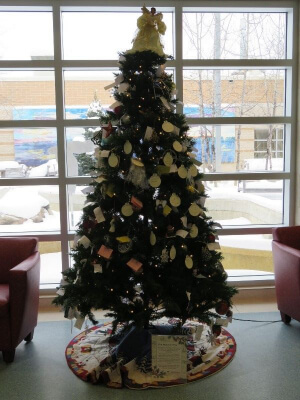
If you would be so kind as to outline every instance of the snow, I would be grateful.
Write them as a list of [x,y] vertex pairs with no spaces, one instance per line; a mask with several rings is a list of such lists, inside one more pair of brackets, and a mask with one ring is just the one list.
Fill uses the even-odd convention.
[[60,281],[62,277],[61,273],[62,269],[62,264],[61,255],[60,251],[55,253],[51,253],[41,254],[41,266],[40,283],[43,284],[58,284]]
[[36,193],[33,192],[34,189],[31,187],[20,187],[16,188],[11,188],[4,195],[0,200],[0,213],[14,216],[24,218],[29,218],[33,217],[39,213],[41,209],[41,207],[45,207],[49,205],[49,201],[37,193],[38,188],[36,188]]
[[37,167],[33,167],[29,172],[28,177],[32,178],[33,177],[44,177],[52,175],[53,176],[57,175],[58,167],[57,161],[56,159],[52,159],[47,162]]

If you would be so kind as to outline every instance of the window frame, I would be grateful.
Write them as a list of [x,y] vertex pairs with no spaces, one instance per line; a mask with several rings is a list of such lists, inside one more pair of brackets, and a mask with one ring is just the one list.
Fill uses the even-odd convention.
[[[238,180],[242,178],[246,180],[275,179],[284,179],[284,219],[283,224],[277,226],[295,225],[296,171],[297,109],[298,66],[297,61],[298,35],[298,1],[272,1],[266,0],[263,4],[258,1],[239,1],[235,0],[227,1],[206,1],[202,0],[194,1],[158,1],[154,0],[152,5],[162,11],[166,9],[173,9],[173,32],[174,60],[168,61],[167,66],[175,70],[175,80],[179,99],[183,99],[183,81],[182,74],[183,68],[282,68],[286,69],[286,114],[282,117],[234,117],[186,118],[189,125],[197,125],[276,124],[285,124],[285,149],[284,172],[260,172],[210,173],[205,175],[204,180],[210,181],[223,180]],[[74,238],[74,232],[68,230],[68,200],[67,187],[71,184],[84,185],[90,182],[90,177],[67,177],[65,149],[65,129],[72,127],[91,127],[95,125],[95,119],[75,120],[64,119],[64,92],[63,71],[72,69],[99,68],[118,68],[117,60],[62,60],[62,45],[61,12],[68,10],[72,11],[89,10],[131,10],[136,11],[140,10],[140,1],[134,0],[111,0],[109,7],[105,0],[86,0],[82,6],[82,1],[74,0],[0,0],[0,12],[8,10],[21,11],[32,11],[49,10],[53,12],[54,60],[26,60],[8,61],[0,60],[0,69],[49,69],[54,71],[55,79],[56,120],[50,121],[0,121],[0,128],[35,128],[46,127],[57,128],[57,144],[58,150],[57,157],[59,173],[58,177],[32,178],[23,179],[15,178],[0,179],[0,186],[59,185],[60,218],[61,232],[37,232],[8,234],[10,236],[37,236],[40,241],[61,241],[62,262],[63,270],[69,267],[69,242]],[[287,46],[286,50],[287,58],[283,60],[261,60],[257,59],[245,60],[195,60],[183,59],[182,44],[183,29],[182,15],[187,9],[191,11],[219,11],[223,10],[235,12],[248,10],[271,11],[283,11],[287,13]],[[249,227],[240,226],[220,229],[218,235],[262,234],[271,232],[274,225],[266,226],[253,225]],[[183,112],[183,107],[180,103],[177,108],[177,112]],[[0,236],[8,236],[7,233],[0,233]]]

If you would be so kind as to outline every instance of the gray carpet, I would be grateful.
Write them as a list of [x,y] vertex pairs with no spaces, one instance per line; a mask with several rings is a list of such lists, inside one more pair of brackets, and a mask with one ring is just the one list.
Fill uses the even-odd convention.
[[[102,386],[96,386],[83,382],[73,374],[66,364],[64,353],[67,343],[78,333],[77,329],[70,333],[70,324],[67,320],[62,322],[41,322],[36,329],[33,341],[29,344],[21,343],[17,349],[14,363],[8,365],[4,363],[0,355],[0,400],[7,400],[110,400],[125,400],[135,398],[141,400],[156,400],[165,399],[167,395],[170,400],[196,399],[215,400],[280,400],[284,399],[293,400],[300,400],[300,322],[292,321],[289,327],[281,323],[259,323],[235,321],[228,328],[237,341],[237,352],[233,360],[228,366],[218,373],[202,380],[182,386],[162,389],[149,389],[145,391],[140,391],[109,389]],[[279,320],[279,312],[271,313],[241,314],[234,317],[264,320]]]

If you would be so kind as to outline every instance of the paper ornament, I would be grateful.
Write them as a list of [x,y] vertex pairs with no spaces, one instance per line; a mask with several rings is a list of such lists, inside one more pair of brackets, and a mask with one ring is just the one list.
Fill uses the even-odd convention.
[[176,235],[182,237],[182,238],[186,238],[187,234],[188,236],[188,231],[184,230],[177,230],[176,233]]
[[172,164],[170,168],[170,172],[169,170],[170,173],[174,173],[178,171],[178,169],[176,165],[177,164]]
[[163,263],[167,263],[169,261],[169,257],[167,249],[163,249],[162,251],[161,258],[161,262]]
[[189,168],[189,172],[192,177],[196,177],[198,173],[198,171],[195,165],[193,165]]
[[127,236],[123,236],[119,237],[116,237],[116,240],[121,243],[125,243],[130,242],[131,239]]
[[156,236],[151,230],[150,237],[150,243],[153,247],[156,243]]
[[132,158],[134,159],[131,160],[132,164],[134,164],[136,166],[140,167],[144,167],[144,165],[142,161],[137,159]]
[[191,227],[189,234],[190,234],[190,237],[194,238],[198,236],[198,228],[194,223]]
[[113,127],[111,122],[110,122],[107,124],[102,126],[102,139],[106,139],[115,131],[115,127]]
[[85,248],[88,249],[86,248],[90,247],[91,243],[90,239],[84,235],[85,236],[83,236],[78,240],[77,244],[81,245]]
[[184,227],[187,228],[187,216],[183,216],[182,218],[181,216],[181,220]]
[[98,251],[98,255],[99,255],[104,258],[108,260],[109,259],[110,259],[113,252],[113,250],[109,248],[104,245],[102,245]]
[[207,248],[210,250],[216,250],[221,248],[219,243],[217,242],[213,242],[215,243],[209,243],[207,244]]
[[104,176],[102,175],[94,179],[97,183],[101,183],[107,180],[108,179]]
[[147,126],[146,131],[144,136],[144,140],[146,140],[150,141],[152,139],[153,131],[154,131],[152,127]]
[[119,74],[115,79],[115,83],[118,85],[122,82],[124,81],[124,77],[123,74]]
[[117,166],[118,166],[119,162],[119,158],[113,153],[112,152],[108,159],[108,165],[109,163],[110,167],[114,167],[113,168]]
[[157,69],[156,74],[157,77],[162,77],[160,76],[164,73],[166,66],[165,64],[161,64],[163,65],[159,65]]
[[187,169],[182,165],[181,165],[178,170],[179,171],[177,171],[180,178],[185,179],[187,176]]
[[170,198],[170,204],[174,207],[179,207],[181,203],[181,200],[179,196],[174,193],[173,193]]
[[133,209],[130,203],[126,203],[122,206],[121,210],[122,214],[127,217],[131,216],[133,213]]
[[170,105],[165,97],[161,96],[160,99],[165,108],[170,111],[171,110],[171,106]]
[[100,264],[93,264],[94,272],[95,273],[101,273],[103,272],[102,265]]
[[196,341],[200,341],[201,337],[204,327],[202,324],[200,325],[199,325],[196,327],[195,338]]
[[173,162],[173,158],[171,154],[172,153],[167,152],[163,158],[163,161],[165,165],[169,167],[171,166]]
[[189,256],[187,255],[185,258],[185,264],[188,269],[192,269],[193,265],[193,259]]
[[130,154],[132,151],[132,145],[129,140],[125,140],[127,141],[125,142],[123,147],[125,155],[126,154]]
[[173,147],[175,151],[180,152],[182,151],[182,146],[180,142],[176,141],[173,142]]
[[110,227],[109,232],[114,233],[115,231],[115,222],[113,218],[110,222]]
[[138,272],[141,270],[143,264],[137,260],[133,258],[131,258],[127,263],[127,264],[133,271]]
[[80,329],[81,329],[83,324],[85,320],[85,318],[81,316],[78,316],[74,325],[75,328]]
[[143,205],[143,204],[140,200],[133,196],[132,196],[130,201],[133,207],[137,210],[138,210],[142,209]]
[[161,183],[161,179],[160,178],[157,174],[154,174],[150,177],[149,182],[149,183],[151,187],[155,188],[159,187]]
[[170,133],[173,131],[174,127],[175,126],[171,123],[167,121],[166,121],[162,124],[162,128],[165,132]]
[[120,84],[118,88],[118,92],[120,93],[124,93],[125,92],[129,89],[130,85],[126,82],[124,82]]
[[189,301],[190,301],[191,295],[191,293],[186,291],[186,294]]
[[105,86],[104,89],[105,90],[107,90],[114,87],[115,85],[116,87],[116,83],[114,82],[110,84]]
[[114,184],[110,183],[107,187],[105,192],[107,196],[111,197],[111,199],[114,195],[115,194],[114,189]]
[[99,207],[98,207],[93,210],[97,223],[101,223],[105,221],[105,217],[104,216],[101,208]]
[[102,158],[107,158],[109,157],[110,151],[108,150],[104,150],[100,151],[99,157],[100,156]]
[[178,137],[180,133],[180,128],[179,128],[176,126],[174,126],[173,131],[173,133],[177,135]]
[[170,254],[169,252],[170,258],[172,260],[174,260],[176,256],[176,249],[174,245],[173,244],[170,250]]
[[194,216],[198,216],[202,211],[202,210],[196,203],[192,203],[188,210],[190,214],[190,215]]
[[163,215],[165,216],[169,215],[172,210],[167,204],[163,209]]
[[57,295],[62,296],[64,295],[65,291],[65,289],[63,288],[61,288],[57,290],[56,293]]

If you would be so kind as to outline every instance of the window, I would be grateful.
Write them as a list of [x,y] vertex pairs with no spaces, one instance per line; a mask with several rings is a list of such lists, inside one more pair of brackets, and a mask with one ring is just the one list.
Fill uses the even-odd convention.
[[[222,228],[218,228],[220,244],[224,257],[224,265],[230,276],[270,275],[273,271],[271,253],[271,230],[273,226],[293,224],[294,220],[295,151],[296,135],[297,65],[296,61],[297,37],[294,32],[298,16],[297,2],[259,2],[212,2],[208,5],[201,0],[190,3],[171,1],[158,9],[163,12],[167,28],[164,38],[165,52],[174,58],[167,63],[167,70],[172,72],[177,88],[177,97],[184,102],[178,105],[178,112],[185,112],[190,129],[189,135],[193,136],[208,196],[206,204],[209,213]],[[118,69],[118,52],[128,49],[135,32],[141,5],[137,0],[127,0],[121,3],[88,0],[79,5],[78,1],[49,0],[44,7],[40,2],[0,0],[0,235],[37,235],[41,241],[43,286],[48,287],[61,281],[60,271],[70,265],[69,246],[84,206],[84,195],[89,191],[90,173],[86,166],[86,159],[94,156],[94,147],[90,139],[99,129],[98,121],[99,113],[107,110],[114,100],[106,88],[114,79],[114,74]]]

